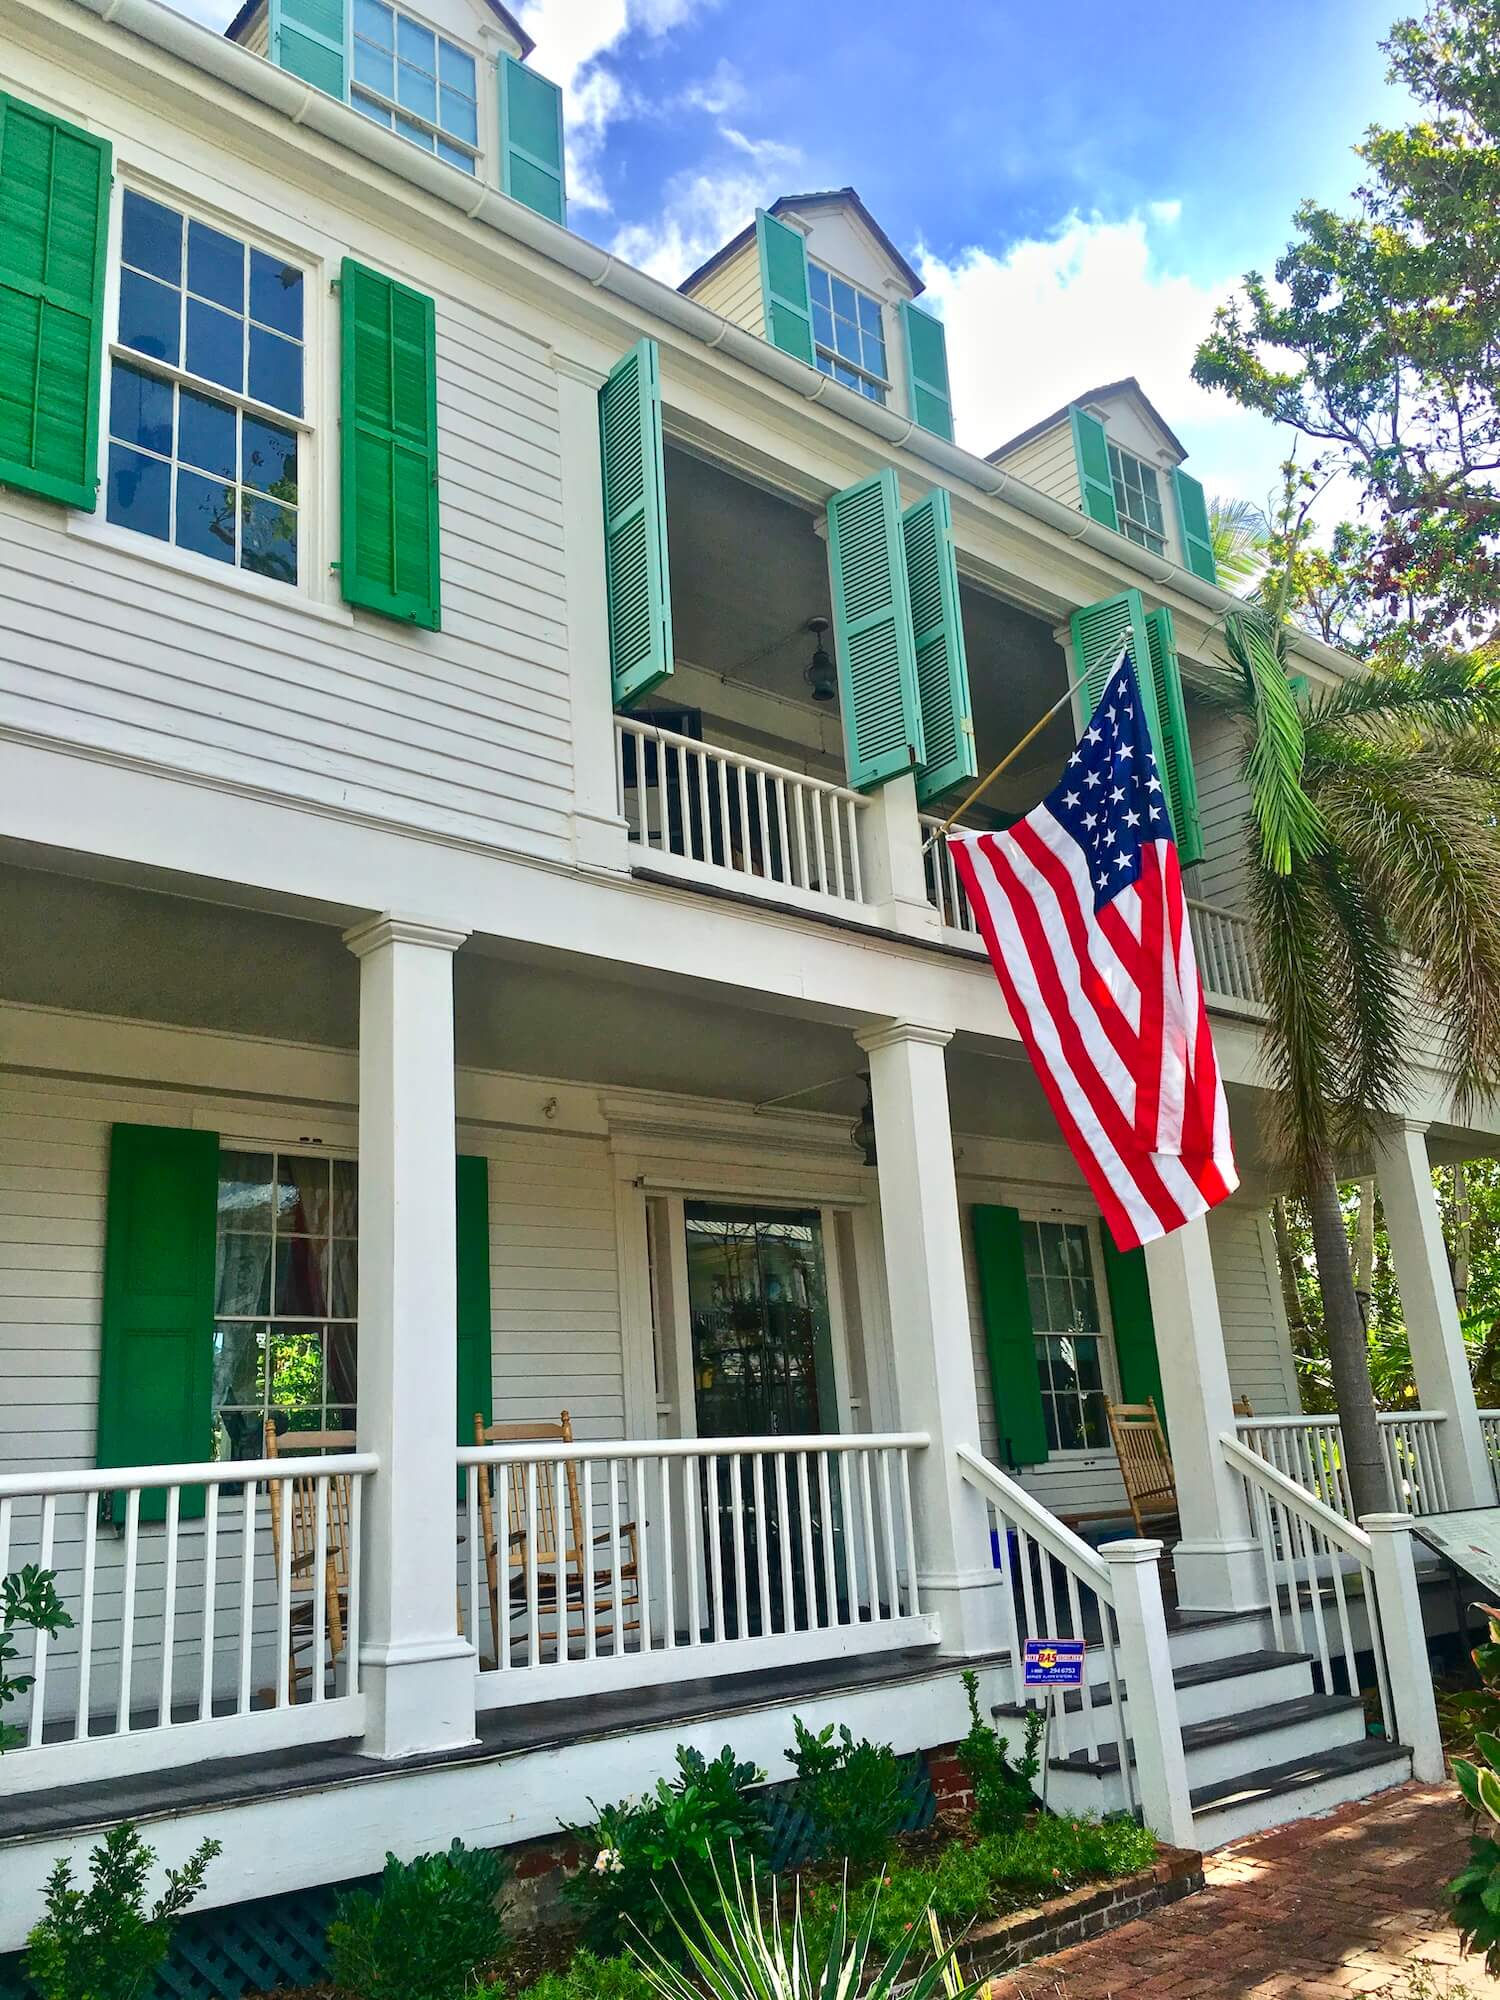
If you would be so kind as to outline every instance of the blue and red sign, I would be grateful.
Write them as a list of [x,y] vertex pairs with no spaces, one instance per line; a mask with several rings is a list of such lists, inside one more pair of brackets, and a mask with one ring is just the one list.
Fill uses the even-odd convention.
[[1027,1687],[1078,1687],[1082,1685],[1085,1650],[1084,1640],[1033,1638],[1025,1641],[1022,1677]]

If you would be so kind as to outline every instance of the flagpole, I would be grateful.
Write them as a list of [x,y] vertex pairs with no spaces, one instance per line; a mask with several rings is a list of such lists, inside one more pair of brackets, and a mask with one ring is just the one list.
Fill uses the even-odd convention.
[[932,833],[924,843],[922,850],[924,857],[940,838],[944,837],[959,817],[984,794],[998,777],[1031,742],[1088,678],[1092,669],[1086,669],[1040,717],[1026,733]]

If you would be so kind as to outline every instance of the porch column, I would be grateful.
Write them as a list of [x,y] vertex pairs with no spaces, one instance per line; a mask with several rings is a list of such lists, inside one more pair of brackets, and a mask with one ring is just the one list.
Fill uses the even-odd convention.
[[944,1058],[951,1031],[902,1021],[882,1025],[856,1037],[869,1059],[880,1181],[880,1200],[900,1428],[928,1433],[929,1447],[913,1455],[914,1505],[919,1585],[925,1606],[940,1617],[942,1651],[969,1655],[1001,1644],[1001,1581],[992,1563],[987,1509],[979,1493],[960,1477],[956,1446],[980,1450],[980,1428]]
[[1235,1416],[1206,1220],[1201,1217],[1145,1246],[1146,1264],[1183,1537],[1172,1554],[1180,1606],[1198,1609],[1249,1608],[1266,1601],[1242,1481],[1231,1471],[1220,1446],[1221,1435],[1235,1433]]
[[381,1461],[367,1492],[363,1521],[361,1681],[368,1707],[363,1751],[386,1759],[473,1741],[475,1650],[456,1630],[456,1163],[452,955],[467,933],[408,918],[383,915],[348,932],[344,940],[360,961],[359,1117],[360,1231],[359,1445]]
[[1398,1283],[1421,1408],[1446,1412],[1446,1421],[1434,1428],[1450,1509],[1493,1505],[1496,1495],[1459,1318],[1433,1184],[1424,1123],[1401,1119],[1384,1128],[1375,1145],[1375,1166]]
[[878,910],[885,927],[905,935],[932,938],[941,936],[941,914],[928,897],[922,847],[923,833],[916,798],[914,777],[903,773],[879,787],[859,815],[863,885],[868,902]]

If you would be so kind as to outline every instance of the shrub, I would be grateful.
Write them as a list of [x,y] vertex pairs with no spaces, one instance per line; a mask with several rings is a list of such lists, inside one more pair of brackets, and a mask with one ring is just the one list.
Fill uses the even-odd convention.
[[89,1888],[74,1888],[70,1861],[59,1860],[49,1876],[45,1893],[45,1914],[29,1935],[25,1971],[44,2000],[133,2000],[149,1990],[169,1948],[177,1921],[201,1891],[207,1864],[221,1852],[219,1842],[206,1839],[182,1868],[167,1871],[167,1889],[154,1905],[147,1906],[144,1883],[156,1856],[128,1820],[110,1830],[89,1857]]
[[1025,1746],[1021,1759],[1012,1765],[1007,1742],[980,1713],[977,1673],[967,1669],[961,1676],[968,1703],[972,1726],[956,1748],[956,1756],[974,1795],[974,1825],[981,1836],[1014,1832],[1036,1806],[1030,1784],[1041,1768],[1038,1747],[1045,1725],[1045,1714],[1039,1709],[1027,1709],[1025,1721]]
[[677,1746],[677,1780],[662,1779],[641,1799],[604,1807],[592,1827],[570,1829],[590,1859],[564,1886],[564,1895],[582,1912],[590,1942],[609,1954],[642,1936],[670,1951],[677,1949],[677,1914],[708,1903],[716,1891],[715,1857],[726,1858],[731,1844],[748,1860],[764,1854],[767,1832],[765,1805],[750,1790],[765,1778],[752,1764],[739,1762],[727,1745],[711,1763],[693,1748]]
[[[545,1974],[512,2000],[652,2000],[653,1990],[636,1957],[626,1954],[603,1959],[584,1946],[575,1953],[565,1972]],[[511,2000],[499,1986],[480,1990],[474,2000]]]
[[[12,1635],[17,1627],[25,1627],[54,1636],[73,1623],[57,1595],[55,1572],[31,1564],[0,1579],[0,1709],[16,1699],[32,1685],[34,1676],[27,1674],[14,1675],[8,1670],[19,1655]],[[22,1732],[0,1720],[0,1753],[24,1741]]]
[[469,1849],[456,1839],[446,1853],[421,1856],[408,1864],[389,1853],[377,1891],[356,1890],[340,1896],[328,1932],[333,1983],[362,2000],[452,2000],[472,1983],[475,1973],[498,1957],[506,1941],[499,1899],[508,1872],[500,1854],[484,1849]]
[[802,1785],[797,1799],[809,1812],[819,1853],[846,1859],[857,1870],[864,1870],[886,1858],[906,1805],[907,1771],[890,1747],[854,1739],[846,1724],[840,1726],[836,1737],[831,1723],[815,1736],[794,1716],[795,1745],[790,1758]]

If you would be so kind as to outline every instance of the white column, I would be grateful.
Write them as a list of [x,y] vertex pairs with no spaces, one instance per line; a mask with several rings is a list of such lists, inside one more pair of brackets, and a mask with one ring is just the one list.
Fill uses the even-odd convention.
[[569,673],[572,721],[575,854],[581,866],[628,872],[629,862],[626,823],[618,808],[615,773],[616,755],[610,666],[602,487],[597,397],[605,377],[593,367],[554,351],[551,356],[558,401]]
[[1235,1421],[1219,1305],[1205,1218],[1200,1218],[1146,1245],[1145,1253],[1155,1334],[1178,1498],[1181,1539],[1172,1555],[1180,1606],[1203,1609],[1247,1608],[1265,1601],[1242,1482],[1227,1464],[1219,1442],[1223,1434],[1235,1436]]
[[359,1445],[381,1461],[367,1491],[363,1525],[361,1677],[367,1704],[365,1753],[388,1759],[473,1741],[475,1650],[456,1630],[456,1161],[452,955],[467,933],[385,914],[348,932],[344,941],[360,960],[359,1123],[360,1210]]
[[1104,1545],[1100,1552],[1109,1566],[1119,1640],[1119,1668],[1126,1687],[1129,1733],[1134,1752],[1138,1797],[1144,1823],[1163,1840],[1180,1847],[1194,1847],[1192,1812],[1169,1642],[1162,1601],[1158,1566],[1163,1544],[1154,1540],[1129,1540]]
[[980,1429],[944,1058],[951,1031],[901,1021],[883,1025],[857,1037],[870,1062],[899,1427],[928,1433],[929,1448],[913,1455],[914,1502],[919,1581],[925,1607],[938,1614],[944,1652],[969,1654],[994,1648],[1001,1642],[1001,1588],[991,1557],[988,1511],[979,1493],[961,1478],[956,1448],[961,1443],[980,1450]]
[[923,831],[918,813],[913,775],[903,774],[876,788],[867,807],[859,814],[862,879],[867,901],[875,908],[884,926],[903,935],[937,937],[941,931],[941,914],[928,897],[922,852]]
[[1440,1782],[1446,1772],[1412,1546],[1411,1520],[1402,1514],[1367,1515],[1360,1524],[1369,1536],[1380,1631],[1384,1647],[1396,1739],[1412,1751],[1414,1777],[1428,1782]]
[[1446,1420],[1435,1429],[1450,1509],[1494,1505],[1495,1491],[1454,1294],[1427,1149],[1425,1123],[1399,1120],[1384,1130],[1376,1141],[1375,1163],[1421,1408],[1444,1411]]

